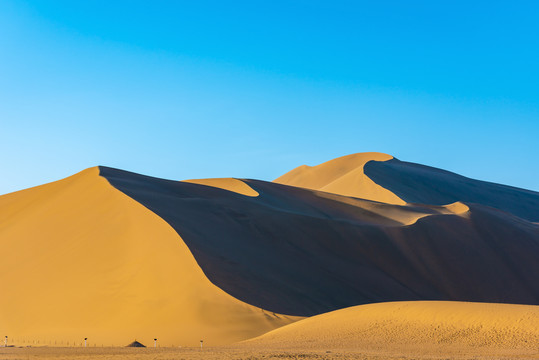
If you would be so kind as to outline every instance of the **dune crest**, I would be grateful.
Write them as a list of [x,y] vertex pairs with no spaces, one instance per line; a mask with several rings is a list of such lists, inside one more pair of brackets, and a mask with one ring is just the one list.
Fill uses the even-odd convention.
[[214,187],[244,195],[248,196],[255,197],[260,194],[257,192],[244,182],[242,180],[234,178],[209,178],[207,179],[198,179],[182,180],[185,182]]
[[516,349],[525,354],[536,353],[539,342],[539,306],[524,305],[437,301],[416,301],[412,302],[392,302],[363,305],[334,311],[305,319],[272,331],[257,338],[242,342],[242,346],[249,348],[265,348],[343,350],[396,352],[403,355],[409,352],[414,354],[464,352],[469,355],[479,351],[498,355],[500,350]]
[[366,153],[359,153],[340,157],[312,167],[305,165],[296,168],[274,180],[274,182],[286,185],[300,187],[332,193],[340,195],[348,196],[394,204],[403,205],[407,203],[390,191],[380,186],[365,175],[363,168],[368,161],[379,161],[384,162],[394,158],[390,155],[373,152]]
[[[314,192],[313,195],[320,198],[330,199],[333,201],[338,202],[356,207],[358,211],[364,211],[363,218],[369,220],[369,223],[385,226],[393,226],[412,225],[422,218],[433,215],[458,215],[463,214],[469,211],[469,207],[463,203],[459,202],[444,206],[427,206],[419,204],[396,205],[358,198],[346,197],[334,194],[323,192]],[[365,216],[368,214],[372,216]]]
[[91,168],[63,180],[0,197],[0,246],[11,254],[0,261],[0,271],[3,275],[0,303],[0,331],[18,339],[49,341],[66,344],[88,336],[90,343],[124,345],[136,338],[149,344],[155,336],[168,345],[196,346],[201,338],[209,345],[230,343],[260,334],[298,319],[264,311],[234,298],[210,282],[179,235],[161,218],[137,202],[111,186],[106,179],[99,175],[99,168]]

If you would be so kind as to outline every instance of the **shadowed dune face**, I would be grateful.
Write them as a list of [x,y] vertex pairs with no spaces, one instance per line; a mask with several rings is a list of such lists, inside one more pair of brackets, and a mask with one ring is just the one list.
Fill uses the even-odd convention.
[[244,180],[260,196],[251,197],[213,187],[152,178],[109,168],[101,167],[100,172],[113,186],[140,203],[169,223],[183,239],[206,275],[214,284],[236,298],[255,306],[280,313],[307,316],[349,306],[374,302],[404,300],[455,300],[539,304],[539,287],[536,276],[539,272],[539,227],[514,216],[481,205],[459,204],[447,206],[404,206],[384,204],[255,180]]
[[514,355],[520,353],[524,355],[536,353],[539,342],[539,306],[452,302],[419,302],[399,302],[363,305],[339,310],[302,320],[267,333],[258,338],[243,342],[241,346],[251,349],[270,349],[274,348],[299,349],[311,349],[361,351],[383,351],[389,353],[394,352],[400,354],[438,354],[446,356],[452,353],[478,354],[489,354],[495,358],[502,356],[503,352],[512,349]]
[[265,312],[230,296],[209,281],[178,234],[161,218],[110,185],[99,173],[98,168],[91,168],[64,180],[0,197],[0,245],[5,252],[0,263],[2,278],[2,291],[0,295],[0,331],[34,346],[39,344],[30,341],[42,340],[39,345],[66,344],[79,343],[86,336],[92,344],[124,345],[136,339],[151,344],[156,336],[164,344],[197,346],[201,338],[209,345],[224,344],[252,337],[298,319]]
[[408,203],[415,203],[443,205],[459,201],[464,202],[476,203],[496,208],[513,214],[529,221],[539,221],[539,193],[527,190],[471,179],[443,170],[422,165],[392,159],[384,162],[376,161],[371,161],[365,164],[364,168],[365,174],[377,184],[395,194]]

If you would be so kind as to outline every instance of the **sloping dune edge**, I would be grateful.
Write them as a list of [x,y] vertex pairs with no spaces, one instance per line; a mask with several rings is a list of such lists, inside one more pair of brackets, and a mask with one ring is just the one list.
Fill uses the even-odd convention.
[[185,182],[197,184],[207,186],[214,187],[233,192],[247,196],[256,197],[260,194],[252,188],[242,180],[234,178],[209,178],[207,179],[198,179],[182,180]]
[[100,174],[96,166],[65,179],[0,197],[0,245],[15,256],[6,256],[0,264],[0,270],[6,277],[3,282],[4,295],[0,297],[0,330],[21,345],[75,346],[86,336],[92,345],[124,345],[136,339],[149,344],[155,336],[165,345],[197,346],[201,338],[209,345],[228,344],[256,336],[299,319],[268,312],[240,301],[213,284],[205,275],[181,237],[162,218],[112,186]]
[[305,319],[269,332],[259,337],[238,344],[245,348],[333,350],[387,352],[402,353],[438,353],[463,352],[467,353],[480,352],[494,354],[510,353],[539,354],[537,347],[539,343],[539,306],[525,305],[441,301],[410,301],[406,302],[392,302],[362,305],[338,310]]

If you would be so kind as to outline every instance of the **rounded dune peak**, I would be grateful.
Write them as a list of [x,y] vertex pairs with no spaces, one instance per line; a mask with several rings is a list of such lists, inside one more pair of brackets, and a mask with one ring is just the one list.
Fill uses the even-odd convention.
[[363,169],[366,163],[373,161],[385,162],[394,159],[394,157],[385,153],[373,152],[363,152],[340,157],[315,166],[309,166],[303,165],[289,172],[274,180],[274,182],[286,185],[300,187],[332,193],[340,195],[349,196],[393,204],[398,204],[403,205],[407,203],[390,191],[380,186],[374,182],[365,174]]
[[208,178],[206,179],[196,179],[184,180],[183,182],[191,183],[201,185],[213,187],[237,193],[243,195],[252,197],[256,197],[260,194],[252,188],[242,180],[234,178]]
[[462,202],[458,201],[451,204],[445,205],[443,207],[450,211],[452,213],[457,215],[467,213],[470,209],[467,205]]
[[[0,296],[0,308],[8,311],[0,311],[0,331],[30,340],[60,340],[72,342],[85,336],[99,343],[119,345],[135,338],[145,342],[159,334],[159,338],[169,344],[194,345],[202,338],[210,345],[226,344],[253,337],[300,318],[267,312],[233,297],[212,283],[206,276],[181,236],[165,221],[152,211],[112,186],[102,174],[113,169],[93,166],[65,179],[18,192],[0,196],[0,245],[16,256],[6,257],[0,264],[0,270],[6,277],[2,283],[10,296]],[[114,170],[127,176],[125,172]]]

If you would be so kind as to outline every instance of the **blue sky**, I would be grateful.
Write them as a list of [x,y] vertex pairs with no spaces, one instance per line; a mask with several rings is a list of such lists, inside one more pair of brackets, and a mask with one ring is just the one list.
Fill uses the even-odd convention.
[[4,0],[0,4],[0,194],[63,178],[90,166],[105,165],[170,179],[234,176],[270,180],[301,164],[315,165],[335,157],[362,151],[381,151],[400,159],[443,168],[466,176],[539,191],[539,2],[461,1],[227,1],[22,1]]

